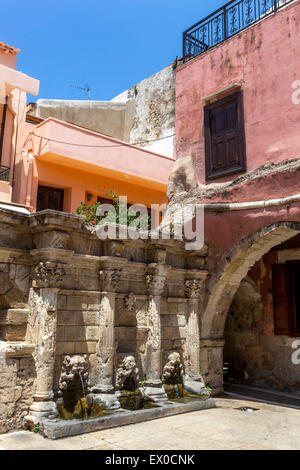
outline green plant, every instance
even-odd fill
[[[173,70],[177,70],[176,69],[178,66],[178,58],[176,55],[176,58],[172,65]]]
[[[147,379],[146,374],[140,382],[140,387],[144,389],[146,388],[146,381]]]
[[[89,206],[82,202],[81,202],[80,206],[76,209],[75,213],[78,215],[82,215],[86,217],[86,222],[90,224],[96,224],[97,220],[97,216],[96,215],[98,207],[102,204],[99,202],[92,204],[94,205]]]
[[[39,433],[40,428],[39,430],[39,424],[37,424],[33,427],[32,432],[37,433]]]
[[[109,222],[133,227],[139,230],[144,230],[151,229],[151,218],[148,214],[140,217],[141,213],[134,211],[131,207],[127,207],[125,203],[120,201],[116,193],[111,189],[107,195],[111,200],[112,210],[107,212],[102,216],[97,216],[97,209],[101,206],[101,202],[97,202],[90,206],[82,202],[76,210],[75,214],[85,216],[86,222],[92,225],[103,224]]]

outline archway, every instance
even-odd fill
[[[224,336],[225,325],[229,310],[238,289],[252,267],[267,253],[273,248],[294,237],[300,233],[300,223],[288,222],[280,222],[264,228],[255,233],[250,235],[244,239],[229,252],[225,253],[221,259],[219,264],[220,268],[216,274],[211,277],[208,288],[210,293],[203,312],[201,316],[202,370],[208,381],[215,391],[221,391],[223,388],[223,358]]]

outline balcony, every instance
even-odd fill
[[[0,181],[10,182],[10,168],[2,165],[0,165]]]
[[[119,180],[124,182],[163,192],[167,190],[168,179],[174,163],[173,159],[126,143],[87,129],[52,118],[48,118],[36,127],[33,133],[34,153],[37,161],[67,167],[86,173]]]
[[[233,0],[190,28],[183,33],[183,59],[184,63],[203,53],[237,34],[252,25],[276,12],[295,0]]]

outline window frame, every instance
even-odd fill
[[[38,197],[39,191],[41,188],[44,192],[43,197],[43,201],[45,204],[45,200],[46,198],[48,203],[49,193],[50,192],[57,192],[61,194],[60,209],[56,209],[57,212],[63,212],[64,210],[65,190],[62,188],[57,188],[40,184],[38,185],[37,196],[37,206],[38,204]],[[37,212],[41,212],[43,210],[48,210],[46,209],[38,209],[37,207]]]
[[[204,108],[204,123],[205,145],[205,163],[206,181],[213,180],[237,173],[241,173],[246,171],[246,148],[245,129],[244,118],[243,95],[242,89],[238,92],[232,93],[223,98],[210,103],[206,104]],[[237,101],[237,135],[238,141],[237,143],[239,151],[239,160],[237,166],[224,168],[218,171],[213,172],[212,147],[212,139],[210,121],[211,112],[216,109],[226,105],[232,101]]]

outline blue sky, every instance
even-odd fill
[[[21,49],[18,61],[18,69],[40,80],[41,84],[39,98],[58,99],[85,99],[84,92],[73,89],[69,85],[85,86],[87,82],[92,90],[92,100],[108,100],[171,63],[177,55],[182,56],[182,32],[196,22],[227,2],[223,0],[212,0],[208,1],[194,0],[54,0],[9,0],[1,4],[0,32],[0,41]],[[29,100],[36,101],[35,97],[30,96]]]

